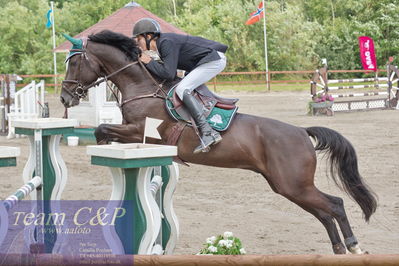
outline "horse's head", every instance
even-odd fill
[[[120,75],[124,74],[129,75],[125,69],[138,62],[138,56],[141,52],[134,40],[122,34],[113,32],[108,30],[105,30],[89,36],[86,42],[90,42],[90,45],[85,44],[82,40],[75,39],[67,35],[63,34],[73,45],[71,50],[67,59],[68,67],[65,79],[62,84],[61,101],[66,108],[71,107],[79,104],[79,100],[87,95],[88,89],[97,84],[96,80],[102,76],[113,81],[114,78],[120,81]],[[138,72],[135,79],[140,79]]]
[[[87,95],[87,92],[90,84],[91,84],[99,78],[100,66],[93,60],[88,59],[87,52],[81,39],[75,39],[65,34],[64,35],[73,45],[66,62],[68,65],[66,74],[65,79],[62,83],[62,88],[61,93],[60,100],[64,105],[67,108],[74,106],[79,104],[79,100]]]

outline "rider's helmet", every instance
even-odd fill
[[[155,20],[150,18],[143,18],[135,23],[133,30],[133,37],[137,37],[139,35],[144,34],[151,33],[157,36],[158,35],[160,34],[161,30],[159,23]]]

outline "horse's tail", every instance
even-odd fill
[[[330,173],[335,183],[356,201],[363,211],[365,220],[368,221],[370,217],[375,211],[377,207],[377,201],[375,193],[365,184],[358,170],[358,165],[356,153],[351,143],[339,133],[331,129],[320,127],[311,127],[304,129],[307,131],[308,135],[317,141],[315,148],[315,150],[325,151],[328,156],[330,163]],[[342,184],[343,185],[338,184],[335,174],[337,173]]]

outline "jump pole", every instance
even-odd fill
[[[28,195],[36,189],[38,189],[42,184],[42,180],[40,176],[36,176],[27,183],[20,188],[13,194],[6,198],[0,205],[0,247],[7,234],[9,224],[7,212],[14,207],[17,203]],[[20,154],[20,149],[16,147],[6,147],[0,146],[0,167],[16,166],[16,159]]]
[[[395,254],[347,255],[320,255],[316,254],[310,255],[225,255],[208,256],[188,255],[171,256],[169,255],[159,256],[137,255],[118,255],[101,258],[92,258],[86,261],[78,256],[68,256],[44,254],[37,255],[5,254],[0,254],[0,258],[3,258],[3,265],[14,266],[28,265],[53,266],[77,265],[84,266],[95,265],[142,266],[163,265],[168,266],[185,265],[208,266],[241,265],[239,266],[255,266],[259,265],[266,266],[293,265],[318,265],[322,266],[326,265],[335,266],[353,266],[374,265],[395,266],[399,264],[399,255]]]

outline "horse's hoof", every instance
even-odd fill
[[[342,244],[344,243],[339,243],[337,244],[336,244],[332,246],[334,254],[346,254],[348,253],[346,247]]]

